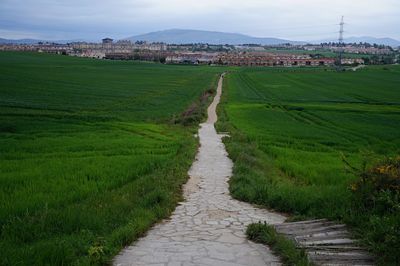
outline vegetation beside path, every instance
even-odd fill
[[[181,186],[187,179],[187,172],[195,156],[197,143],[193,135],[196,131],[197,123],[203,118],[208,101],[216,85],[220,72],[218,68],[179,66],[166,66],[158,64],[117,61],[104,61],[43,54],[1,52],[0,57],[0,216],[0,265],[94,265],[107,263],[124,246],[143,234],[152,224],[169,215],[181,197]]]
[[[219,111],[218,130],[230,132],[231,137],[224,140],[229,154],[234,162],[234,174],[230,181],[230,191],[235,198],[293,214],[292,219],[315,218],[327,218],[344,222],[351,226],[355,235],[375,254],[383,265],[397,264],[400,260],[398,251],[400,248],[399,175],[396,171],[396,158],[400,152],[400,66],[383,67],[377,66],[354,72],[339,73],[316,68],[282,69],[250,68],[233,71],[225,77],[223,99]]]
[[[254,223],[249,225],[246,231],[246,234],[249,239],[255,242],[267,245],[281,258],[284,265],[297,266],[309,266],[313,265],[309,262],[306,252],[303,249],[296,247],[295,243],[284,236],[276,232],[275,228],[271,225],[259,223]]]

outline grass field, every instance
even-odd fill
[[[353,227],[354,231],[372,251],[378,254],[381,261],[385,264],[396,263],[400,261],[399,255],[400,215],[398,210],[383,215],[376,209],[363,209],[350,190],[350,184],[358,178],[346,168],[343,158],[356,168],[360,168],[365,158],[370,161],[387,156],[397,156],[400,152],[400,66],[391,66],[390,68],[372,67],[356,72],[339,73],[320,69],[263,69],[249,68],[229,73],[225,81],[224,101],[220,109],[221,120],[218,125],[220,130],[231,132],[232,137],[226,140],[228,151],[235,164],[233,177],[230,184],[230,190],[234,197],[293,214],[299,218],[312,217],[326,217],[331,219],[344,221]]]
[[[161,64],[95,60],[34,53],[4,53],[0,54],[0,202],[0,265],[74,265],[105,264],[125,245],[144,233],[152,224],[168,215],[181,197],[180,188],[187,178],[187,171],[194,158],[197,142],[193,135],[222,68],[187,66],[166,66]],[[346,222],[371,250],[378,254],[382,264],[399,263],[400,204],[394,203],[393,212],[383,214],[376,208],[364,209],[349,187],[358,178],[346,168],[343,158],[356,167],[360,167],[365,158],[370,161],[387,156],[397,156],[400,151],[400,68],[395,66],[365,68],[360,71],[339,73],[316,68],[231,68],[224,82],[223,102],[220,106],[219,130],[230,132],[232,137],[226,140],[228,151],[235,164],[230,189],[234,197],[293,214],[293,218],[325,217]]]
[[[0,246],[0,265],[84,265],[105,263],[125,245],[141,235],[155,222],[167,216],[174,208],[181,196],[180,187],[187,179],[187,171],[195,155],[197,142],[193,137],[196,126],[184,126],[172,123],[188,108],[198,113],[204,111],[205,103],[199,100],[206,90],[213,88],[218,77],[218,69],[186,66],[165,66],[160,64],[94,60],[52,55],[27,53],[3,53],[0,56],[0,224],[1,231]]]

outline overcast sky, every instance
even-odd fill
[[[330,38],[337,38],[338,24],[341,16],[345,15],[345,36],[357,36],[392,37],[400,40],[400,0],[0,0],[0,37],[13,39],[22,38],[33,38],[54,40],[71,39],[77,39],[98,40],[103,37],[107,36],[118,39],[148,32],[174,28],[208,30],[241,33],[259,37],[277,37],[295,40],[316,40]]]

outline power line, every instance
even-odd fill
[[[336,70],[341,71],[342,69],[342,62],[343,48],[342,50],[341,46],[343,43],[344,23],[344,16],[342,16],[341,21],[339,25],[340,25],[339,36],[339,44],[338,65],[338,69]]]
[[[339,25],[340,25],[339,38],[339,43],[342,43],[343,41],[344,25],[344,17],[343,15],[341,21]]]

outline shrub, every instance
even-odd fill
[[[400,231],[400,156],[396,158],[387,158],[368,168],[366,167],[362,170],[358,172],[359,179],[350,186],[355,198],[353,205],[354,210],[358,213],[364,227],[364,239],[372,246],[375,253],[379,255],[379,259],[387,263],[400,264]]]
[[[364,169],[359,172],[359,179],[355,182],[351,184],[351,189],[356,196],[358,197],[365,208],[373,208],[377,211],[382,214],[389,212],[395,212],[400,210],[399,194],[400,192],[400,156],[396,158],[388,158],[369,168],[364,167]]]
[[[209,104],[215,91],[213,90],[215,89],[207,89],[209,90],[203,92],[201,96],[197,99],[197,101],[192,103],[179,117],[174,117],[171,121],[175,124],[181,124],[185,126],[189,126],[196,125],[201,122],[206,116],[206,111]]]

